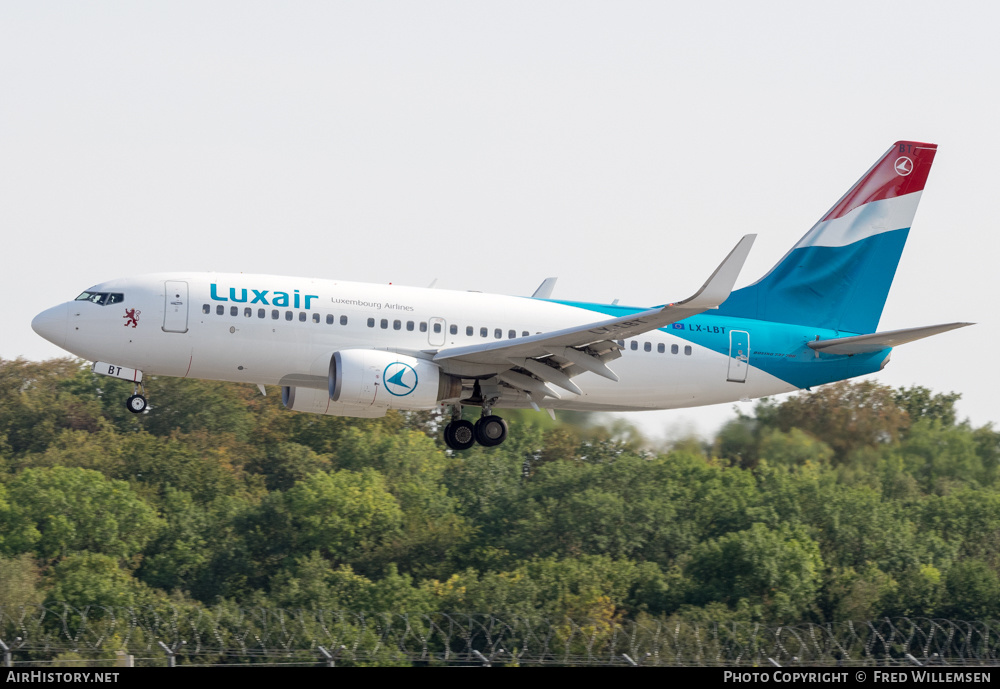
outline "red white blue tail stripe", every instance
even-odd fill
[[[909,141],[901,141],[894,144],[876,163],[820,220],[766,276],[756,283],[735,292],[719,310],[718,314],[800,325],[808,325],[855,333],[869,333],[875,331],[936,152],[936,145]]]

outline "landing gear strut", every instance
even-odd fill
[[[483,416],[474,424],[466,420],[461,419],[461,405],[454,405],[452,409],[452,421],[445,426],[444,433],[444,441],[449,448],[456,451],[461,451],[469,449],[477,442],[484,447],[493,447],[499,445],[508,437],[508,426],[505,420],[491,413],[491,405],[483,403]]]
[[[144,395],[145,391],[144,386],[140,383],[134,385],[133,394],[126,401],[126,408],[131,412],[135,414],[142,413],[147,407],[147,401]]]

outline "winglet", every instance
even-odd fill
[[[688,309],[694,309],[705,310],[717,307],[723,303],[730,295],[756,237],[756,234],[748,234],[743,237],[696,294],[674,305]]]
[[[532,298],[542,299],[546,299],[550,298],[554,287],[558,278],[554,277],[550,277],[545,279],[532,295]]]

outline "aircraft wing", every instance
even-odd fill
[[[808,342],[808,346],[816,351],[834,354],[847,355],[875,352],[973,324],[962,322],[955,323],[889,331],[864,335],[853,336]]]
[[[580,394],[580,389],[568,379],[586,369],[617,381],[616,377],[604,363],[621,355],[614,340],[630,338],[665,326],[718,306],[728,298],[756,236],[745,235],[700,289],[688,299],[631,315],[520,338],[444,349],[435,353],[433,360],[447,370],[450,364],[494,365],[498,367],[498,373],[514,367],[519,367],[543,380]],[[520,385],[505,380],[508,384],[528,390],[528,381],[519,379]],[[522,379],[532,377],[517,373]]]

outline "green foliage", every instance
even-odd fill
[[[895,404],[905,411],[913,423],[923,420],[939,422],[942,426],[954,426],[957,421],[957,413],[954,405],[962,396],[956,392],[935,394],[930,390],[921,386],[914,386],[909,388],[903,387],[898,389],[894,395]]]
[[[823,563],[818,544],[801,529],[781,528],[773,531],[758,522],[745,531],[731,532],[693,548],[684,570],[690,588],[686,599],[696,606],[719,600],[733,608],[744,600],[758,608],[763,618],[780,622],[791,622],[802,619],[818,591]]]
[[[56,466],[51,468],[25,469],[8,483],[9,506],[5,513],[0,511],[0,530],[7,535],[4,540],[5,550],[12,553],[30,549],[42,558],[53,558],[85,550],[125,559],[139,553],[161,524],[153,509],[131,490],[126,482],[106,478],[94,470]]]
[[[854,452],[862,448],[880,446],[895,442],[910,424],[910,417],[906,410],[898,405],[892,389],[870,381],[854,383],[844,381],[824,386],[810,393],[791,397],[773,408],[763,407],[764,414],[758,414],[762,426],[773,427],[786,432],[793,428],[807,432],[827,444],[833,450],[836,461],[844,461]]]
[[[946,575],[945,582],[945,601],[940,610],[941,615],[964,620],[975,620],[996,619],[1000,614],[1000,578],[995,569],[979,559],[969,559],[955,563]]]
[[[30,553],[23,553],[20,555],[7,558],[0,556],[0,609],[40,603],[44,597],[40,589],[40,570]]]
[[[51,575],[52,583],[47,599],[50,604],[65,603],[78,609],[88,606],[133,606],[150,604],[154,598],[153,592],[132,577],[130,573],[120,567],[115,558],[98,553],[78,552],[66,557],[53,567]]]
[[[666,452],[651,452],[631,426],[592,415],[505,412],[512,434],[502,446],[457,453],[444,449],[435,413],[389,413],[383,419],[364,420],[291,413],[281,407],[279,395],[261,396],[254,387],[161,378],[149,379],[151,408],[133,416],[121,404],[132,388],[121,381],[95,376],[80,361],[0,361],[0,604],[145,605],[214,606],[220,615],[241,605],[399,612],[469,611],[578,620],[588,638],[601,639],[624,617],[704,621],[835,622],[905,615],[983,618],[1000,614],[1000,432],[957,421],[955,393],[938,394],[921,387],[892,389],[870,382],[836,384],[780,400],[766,400],[729,422],[706,451],[698,442],[683,443]]]

